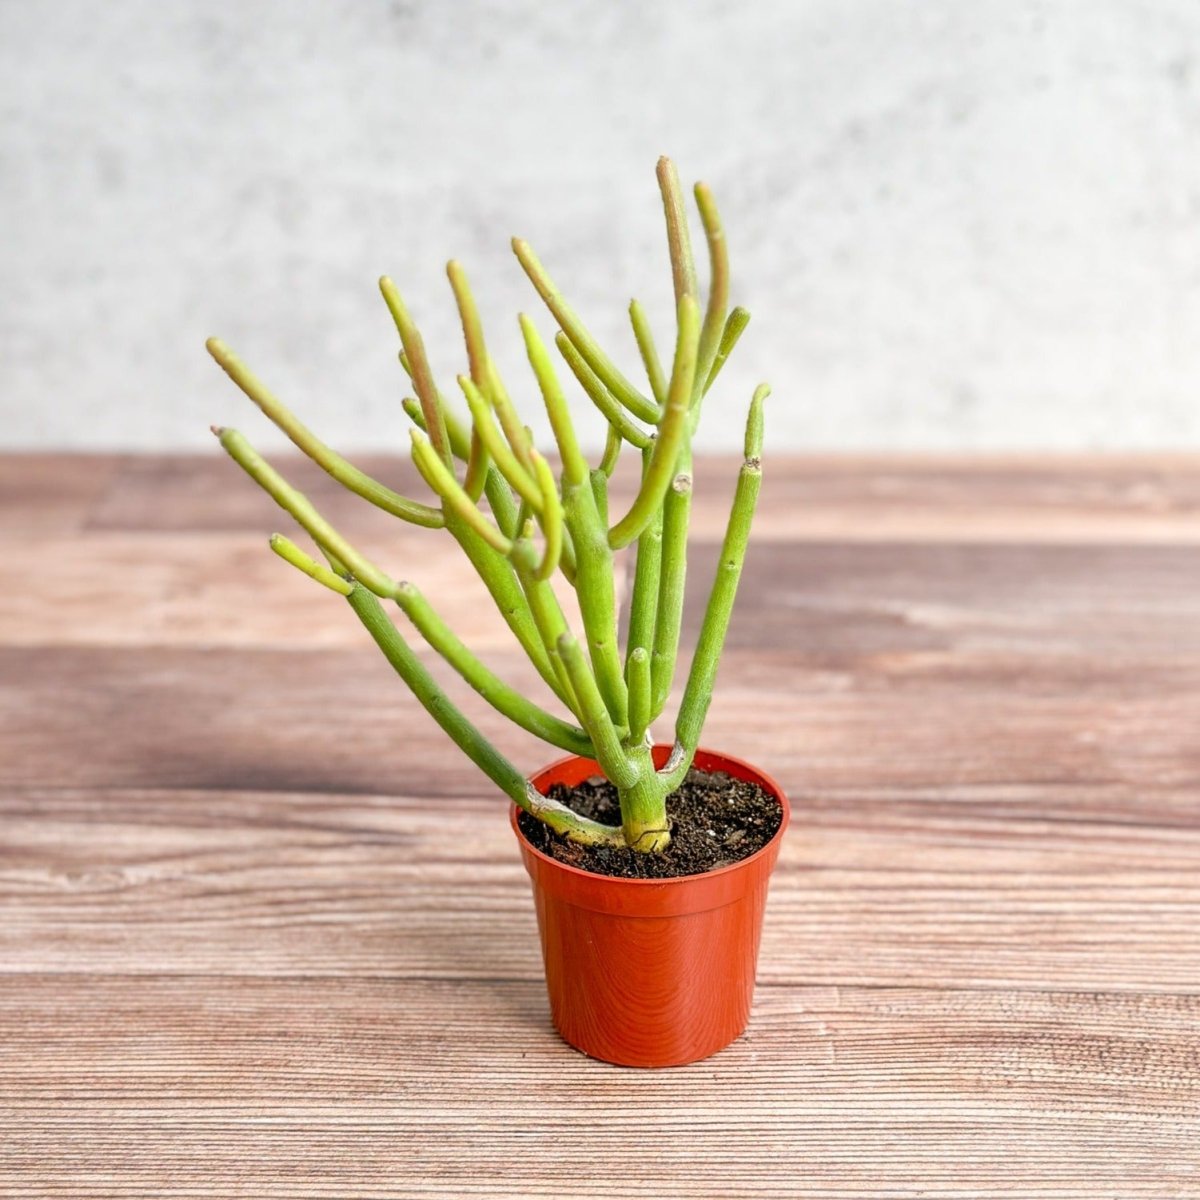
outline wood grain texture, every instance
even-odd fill
[[[748,1036],[712,1061],[657,1075],[606,1067],[567,1050],[549,1028],[531,903],[500,799],[442,738],[362,639],[346,608],[274,560],[263,541],[282,516],[217,459],[0,457],[0,1095],[0,1197],[724,1197],[759,1200],[789,1197],[1200,1197],[1200,460],[795,460],[768,463],[760,544],[753,548],[705,742],[762,763],[792,795],[795,813],[769,903],[756,1005]],[[308,490],[391,569],[418,582],[499,672],[537,689],[444,538],[387,521],[297,470]],[[732,477],[729,462],[703,461],[698,502],[685,642],[695,635]],[[532,769],[550,755],[449,685],[513,758]],[[374,470],[416,492],[407,467],[379,459]]]

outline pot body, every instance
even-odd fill
[[[746,762],[702,749],[695,755],[695,767],[755,782],[777,799],[783,812],[780,827],[770,843],[744,860],[708,873],[660,880],[624,879],[593,874],[556,861],[533,848],[519,832],[517,806],[512,807],[511,820],[533,888],[553,1024],[567,1042],[592,1057],[626,1066],[657,1067],[681,1065],[710,1056],[740,1036],[748,1022],[769,879],[791,811],[780,785]],[[594,760],[572,756],[552,764],[531,778],[535,787],[545,795],[553,784],[575,785],[600,772]],[[655,746],[655,765],[665,762],[670,746]]]

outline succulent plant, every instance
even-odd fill
[[[676,721],[674,747],[664,764],[654,765],[650,730],[670,695],[679,646],[692,483],[691,442],[705,398],[750,319],[744,308],[729,309],[726,239],[712,195],[704,183],[694,189],[710,260],[710,284],[702,312],[684,202],[675,167],[664,157],[656,170],[665,210],[677,319],[670,372],[661,365],[645,312],[635,299],[628,312],[648,384],[636,387],[592,337],[525,241],[512,241],[518,261],[559,326],[554,342],[574,378],[607,421],[607,440],[598,466],[591,468],[579,444],[552,357],[529,316],[519,316],[524,345],[556,440],[558,471],[534,446],[487,351],[479,315],[462,266],[452,261],[447,268],[464,335],[469,370],[457,378],[471,416],[469,426],[457,419],[435,384],[422,339],[396,286],[385,276],[379,284],[403,346],[400,357],[416,395],[403,403],[412,421],[412,458],[438,502],[431,505],[405,497],[358,469],[312,434],[217,338],[207,349],[239,388],[314,462],[353,493],[399,518],[430,530],[443,529],[459,543],[524,652],[567,716],[556,715],[496,677],[452,631],[413,583],[396,581],[358,551],[234,429],[213,427],[224,450],[309,534],[325,561],[318,561],[279,533],[270,538],[271,549],[302,572],[344,598],[414,695],[470,759],[516,804],[570,840],[658,852],[671,838],[665,803],[691,767],[707,712],[736,592],[760,485],[764,384],[754,392],[747,421],[742,465],[712,588]],[[621,826],[602,825],[539,793],[449,699],[380,602],[393,601],[418,633],[478,694],[508,719],[552,745],[595,760],[620,796]],[[606,485],[626,444],[641,454],[641,484],[627,511],[610,522]],[[635,556],[624,654],[620,643],[613,557],[630,546]],[[577,641],[550,580],[560,572],[575,591],[584,639]]]

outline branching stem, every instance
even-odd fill
[[[575,378],[606,421],[606,446],[595,470],[584,455],[548,348],[528,315],[519,317],[525,350],[553,431],[561,471],[536,451],[489,354],[477,305],[461,264],[447,264],[469,366],[458,378],[471,414],[469,427],[454,417],[435,383],[422,338],[393,282],[384,276],[379,285],[400,336],[400,358],[417,395],[402,402],[412,421],[412,460],[442,507],[412,501],[356,468],[319,439],[216,338],[208,349],[238,387],[309,457],[345,487],[404,521],[445,530],[456,540],[538,674],[575,720],[554,716],[494,674],[449,627],[413,583],[398,583],[361,553],[233,429],[215,429],[224,450],[309,534],[329,564],[325,566],[280,533],[269,541],[273,552],[324,587],[342,595],[412,693],[459,747],[512,801],[571,840],[647,852],[662,851],[672,839],[666,804],[693,762],[728,628],[760,485],[764,385],[755,392],[747,419],[744,455],[715,577],[675,724],[675,744],[667,764],[655,768],[650,728],[669,698],[679,650],[693,479],[691,445],[703,401],[750,319],[744,308],[729,309],[729,274],[725,235],[713,196],[703,183],[694,189],[710,265],[708,294],[701,302],[683,196],[673,163],[664,158],[657,164],[677,312],[670,376],[663,371],[646,311],[635,299],[628,311],[650,396],[631,383],[587,330],[526,243],[513,240],[517,259],[559,325],[554,341]],[[385,611],[379,599],[393,599],[422,638],[480,697],[519,728],[572,753],[594,759],[619,792],[621,827],[602,825],[542,796],[451,701]],[[609,526],[609,480],[627,443],[643,457],[639,486],[626,512]],[[637,543],[624,656],[618,626],[615,553]],[[560,603],[558,569],[578,601],[583,634],[577,642]]]

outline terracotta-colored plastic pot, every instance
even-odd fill
[[[625,879],[597,875],[556,861],[532,847],[520,832],[515,805],[510,816],[532,882],[553,1022],[566,1041],[589,1056],[626,1066],[655,1067],[682,1065],[714,1054],[741,1035],[749,1018],[768,883],[790,815],[788,800],[777,783],[747,762],[700,749],[694,765],[759,784],[778,800],[783,812],[779,830],[765,847],[735,864],[703,874],[666,879]],[[551,764],[531,779],[544,795],[554,783],[574,786],[600,771],[594,760],[572,756]],[[670,746],[657,746],[654,752],[657,766],[666,760]]]

